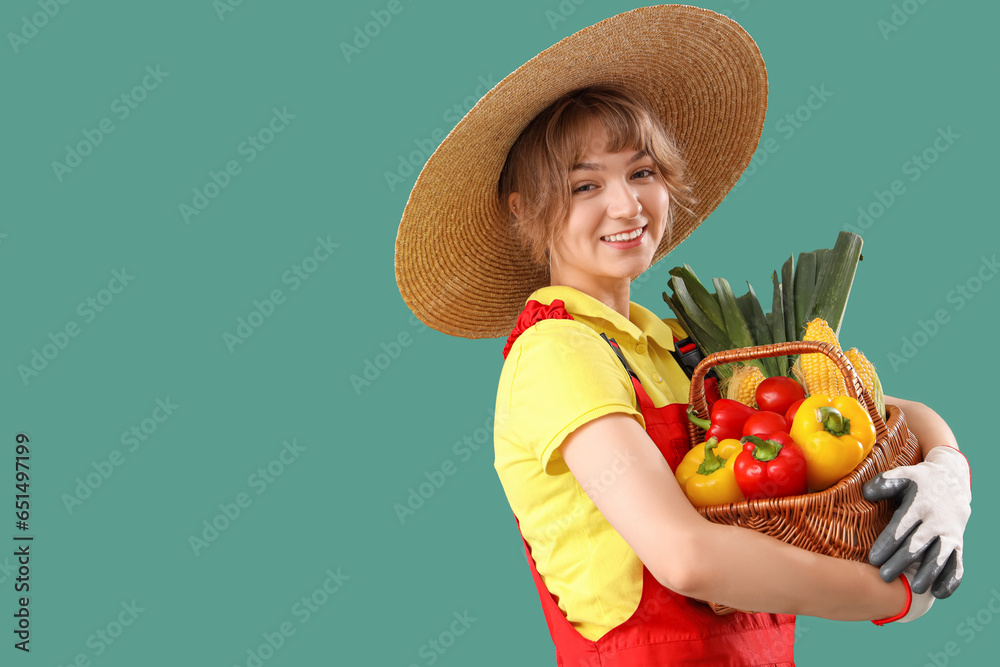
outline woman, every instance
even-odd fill
[[[882,574],[874,567],[807,552],[749,530],[708,523],[695,511],[673,479],[672,469],[687,446],[683,417],[689,382],[671,353],[683,330],[630,301],[630,281],[674,248],[718,205],[750,160],[760,135],[766,103],[766,73],[755,44],[735,23],[707,10],[673,5],[638,9],[591,26],[540,54],[501,82],[463,119],[425,166],[409,199],[397,241],[397,279],[406,302],[423,321],[446,333],[474,338],[509,332],[498,390],[495,435],[496,468],[522,535],[560,664],[792,664],[795,613],[842,620],[914,620],[961,580],[961,538],[968,515],[968,468],[946,423],[921,404],[886,397],[902,408],[925,453],[926,462],[873,479],[871,498],[906,491],[911,494],[873,550],[873,562],[885,563]],[[753,575],[720,563],[718,554],[738,553],[743,563],[760,563]],[[761,612],[717,616],[698,599]],[[949,493],[927,496],[928,479],[948,484]]]

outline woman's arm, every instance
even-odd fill
[[[905,586],[898,580],[886,584],[872,565],[818,555],[748,529],[714,524],[703,518],[688,501],[663,457],[642,427],[629,415],[616,413],[599,417],[574,431],[561,446],[562,456],[576,479],[614,479],[598,489],[590,488],[591,500],[661,584],[683,595],[747,610],[817,616],[837,620],[870,620],[891,617],[905,608]],[[630,462],[623,470],[621,460]]]
[[[956,438],[947,423],[934,411],[922,403],[892,397],[884,396],[884,403],[895,405],[904,410],[907,428],[917,437],[922,453],[922,458],[926,458],[929,451],[936,446],[949,446],[955,449],[959,449]]]

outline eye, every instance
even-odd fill
[[[582,192],[586,192],[590,191],[587,188],[597,187],[592,184],[583,184],[574,189],[573,193]]]
[[[653,176],[657,173],[654,169],[647,167],[648,168],[643,168],[636,172],[632,177],[644,178]]]

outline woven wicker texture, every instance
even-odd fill
[[[610,18],[571,35],[528,61],[486,93],[440,144],[419,174],[404,211],[397,235],[395,262],[397,283],[405,303],[422,322],[446,334],[470,338],[507,336],[531,291],[549,284],[548,268],[533,264],[516,235],[505,208],[497,200],[497,184],[510,147],[532,119],[562,94],[588,85],[609,84],[639,92],[655,109],[687,160],[694,195],[699,201],[691,215],[678,210],[672,232],[665,235],[653,258],[654,264],[690,234],[722,201],[749,163],[760,137],[766,112],[767,80],[765,65],[756,44],[736,22],[712,11],[681,5],[643,7]]]
[[[847,357],[838,346],[814,341],[797,341],[725,351],[710,355],[695,368],[690,387],[690,402],[698,416],[708,419],[704,387],[705,374],[715,365],[758,358],[818,352],[826,354],[837,366],[846,379],[848,394],[866,406],[875,424],[877,439],[870,454],[840,482],[824,491],[797,496],[752,500],[737,503],[700,508],[699,512],[712,522],[749,528],[813,552],[860,562],[868,562],[868,554],[874,541],[888,523],[897,505],[887,500],[872,504],[863,498],[862,486],[879,473],[901,465],[911,465],[920,461],[920,450],[916,439],[907,428],[903,412],[897,406],[887,405],[888,421],[879,415],[872,399]],[[704,431],[692,423],[688,426],[692,447],[704,441]],[[737,611],[730,607],[709,603],[716,613],[723,614]]]

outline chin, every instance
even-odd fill
[[[640,275],[649,268],[650,264],[646,263],[647,264],[637,264],[626,267],[622,267],[618,270],[609,272],[611,275],[617,278],[626,278],[633,279]]]

